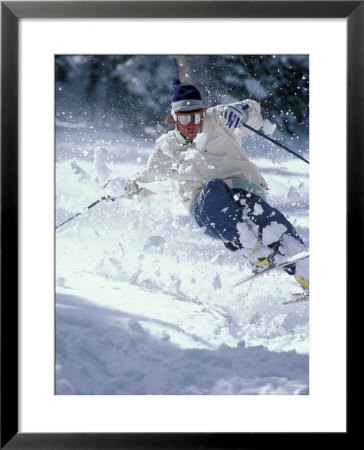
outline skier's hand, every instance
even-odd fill
[[[125,179],[121,178],[114,178],[116,179],[109,180],[105,187],[104,188],[106,195],[107,193],[107,198],[113,201],[117,198],[120,197],[125,197],[129,195],[131,191],[127,181]]]
[[[221,109],[220,114],[220,118],[222,122],[227,128],[234,129],[239,127],[248,120],[248,111],[249,105],[241,103],[230,105],[226,105]]]

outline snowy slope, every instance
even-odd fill
[[[230,252],[218,241],[210,239],[191,221],[177,195],[177,186],[171,182],[161,183],[159,194],[149,199],[119,200],[101,203],[59,229],[56,233],[56,394],[308,394],[309,306],[305,303],[287,306],[281,303],[300,290],[294,279],[278,271],[233,289],[233,284],[251,272],[240,252]],[[143,167],[154,144],[150,142],[109,134],[86,139],[79,129],[57,130],[56,167],[56,225],[81,210],[102,195],[94,164],[94,150],[100,145],[108,149],[108,168],[113,176],[131,176]],[[278,162],[254,157],[254,146],[264,147],[260,138],[249,138],[247,149],[269,183],[271,204],[281,209],[293,223],[308,247],[308,166],[296,158],[279,154]]]

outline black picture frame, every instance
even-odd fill
[[[347,259],[346,263],[347,289],[347,313],[350,298],[362,291],[359,282],[363,267],[363,197],[364,97],[364,1],[256,1],[199,1],[193,2],[173,1],[167,2],[159,1],[73,1],[35,2],[1,1],[1,444],[1,448],[12,449],[142,449],[178,449],[193,448],[197,449],[270,448],[276,443],[281,447],[306,444],[311,438],[316,445],[328,444],[327,433],[303,433],[298,437],[296,433],[81,433],[18,433],[18,426],[18,332],[18,307],[17,288],[19,280],[18,271],[18,200],[18,62],[19,47],[18,36],[18,23],[21,18],[176,18],[335,18],[345,18],[347,22],[347,73],[348,77],[347,96]],[[334,433],[335,445],[346,446],[352,434],[347,415],[347,433]],[[347,349],[351,349],[348,340]]]

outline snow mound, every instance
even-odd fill
[[[209,238],[191,221],[179,199],[177,185],[171,182],[164,183],[158,194],[147,199],[103,201],[89,210],[84,208],[103,196],[99,178],[133,176],[146,162],[152,147],[124,136],[123,144],[105,146],[111,162],[106,168],[99,157],[105,150],[82,152],[75,157],[70,141],[57,143],[56,184],[56,224],[80,211],[84,213],[56,231],[56,393],[62,395],[176,394],[181,395],[204,394],[216,395],[237,394],[308,394],[308,304],[282,305],[299,288],[293,277],[278,271],[234,289],[233,285],[252,271],[240,251],[230,252],[219,241]],[[273,165],[263,160],[254,161],[263,171],[274,195],[269,200],[272,205],[287,212],[299,233],[308,245],[308,211],[301,206],[308,201],[307,173],[302,172],[302,162],[290,159],[282,170],[270,171],[264,168]],[[298,202],[287,204],[287,178],[302,199]],[[271,230],[275,235],[283,230]]]

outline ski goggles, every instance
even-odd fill
[[[172,115],[176,122],[177,122],[183,126],[187,126],[188,124],[192,123],[196,125],[200,124],[203,121],[205,114],[204,110],[198,110],[200,111],[190,112],[180,112],[174,113],[176,112],[172,111]]]

